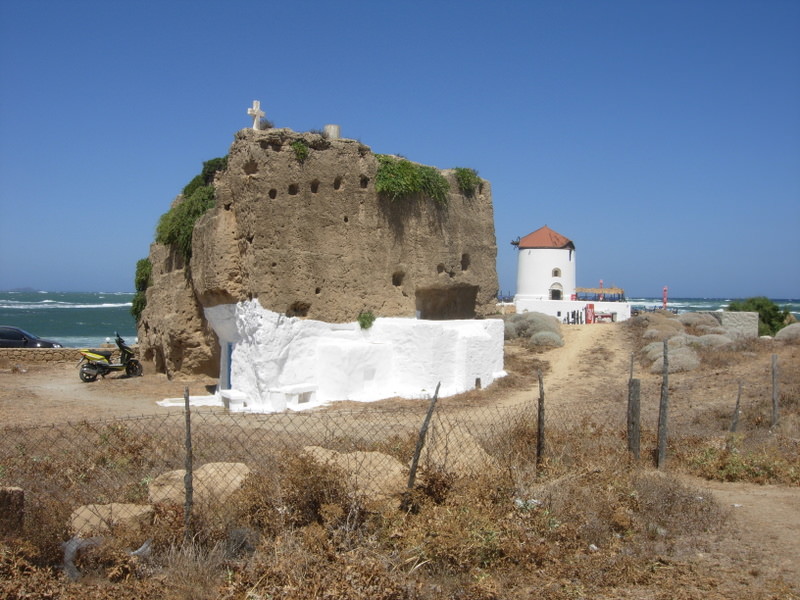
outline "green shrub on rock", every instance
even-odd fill
[[[156,230],[156,242],[176,247],[188,262],[191,255],[191,248],[193,229],[198,219],[214,205],[214,189],[210,186],[204,186],[196,189],[192,195],[176,204],[170,211],[162,215]]]
[[[376,158],[378,162],[375,184],[376,191],[394,201],[420,195],[430,197],[433,201],[442,206],[447,204],[447,195],[449,191],[449,184],[442,174],[434,167],[418,165],[407,160],[387,155],[377,154]]]
[[[759,315],[759,335],[773,335],[786,325],[790,313],[787,309],[782,310],[772,301],[766,297],[760,296],[734,301],[730,303],[726,310],[736,312],[757,312]]]
[[[479,188],[481,181],[477,171],[475,169],[459,167],[455,168],[455,176],[460,192],[470,198],[474,197],[475,193]]]

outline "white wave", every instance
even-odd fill
[[[5,301],[0,301],[0,308],[17,310],[62,309],[86,309],[131,307],[133,302],[117,303],[81,304],[77,304],[48,300],[33,303],[29,302]]]

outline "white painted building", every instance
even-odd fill
[[[613,290],[576,288],[576,246],[571,240],[547,227],[544,226],[513,243],[518,247],[517,292],[514,299],[516,313],[539,312],[556,317],[566,322],[580,314],[580,320],[586,320],[587,306],[591,305],[591,312],[600,320],[621,321],[630,318],[630,304],[623,301],[608,301]]]
[[[503,321],[496,319],[435,321],[403,318],[377,318],[370,329],[362,330],[357,323],[335,324],[286,316],[263,308],[256,300],[205,308],[205,314],[221,345],[219,393],[232,410],[266,412],[305,408],[338,400],[371,401],[390,397],[427,398],[432,396],[437,384],[441,383],[440,396],[448,396],[491,384],[497,378],[503,376]]]

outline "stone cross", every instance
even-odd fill
[[[247,114],[253,117],[253,124],[252,128],[255,130],[260,130],[260,120],[265,114],[260,108],[260,101],[254,99],[253,106],[247,110]]]

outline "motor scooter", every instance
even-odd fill
[[[109,373],[117,371],[124,371],[130,377],[143,375],[143,368],[140,362],[134,358],[134,352],[115,331],[117,348],[118,346],[120,354],[119,362],[111,363],[112,350],[105,350],[83,349],[79,350],[82,357],[78,364],[80,368],[79,375],[81,380],[85,382],[92,382],[96,380],[98,375],[104,377]]]

